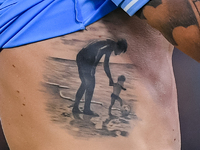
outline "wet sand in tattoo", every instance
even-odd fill
[[[121,92],[120,96],[123,100],[124,103],[131,106],[131,111],[129,115],[123,116],[120,110],[120,106],[117,100],[112,111],[113,116],[108,116],[108,108],[111,102],[112,86],[109,86],[109,81],[105,73],[101,62],[98,64],[95,77],[96,78],[96,82],[94,94],[92,100],[91,109],[100,115],[97,117],[81,114],[72,114],[72,108],[74,101],[76,92],[79,87],[81,82],[78,73],[78,69],[75,60],[69,60],[57,58],[49,58],[47,62],[47,66],[46,73],[44,77],[46,82],[42,84],[46,87],[45,93],[48,97],[47,104],[47,111],[51,117],[51,121],[59,125],[64,129],[68,129],[68,130],[72,135],[80,137],[96,137],[109,136],[113,137],[122,136],[128,136],[130,131],[134,126],[138,119],[134,111],[135,106],[137,103],[137,97],[133,94],[134,88],[134,81],[136,80],[134,77],[134,65],[130,64],[122,64],[110,63],[110,68],[114,82],[117,82],[118,75],[123,75],[127,78],[124,85],[127,90]],[[79,108],[82,110],[84,105],[84,95],[82,101]]]

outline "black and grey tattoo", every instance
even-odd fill
[[[200,0],[192,0],[193,3],[200,17]]]
[[[68,129],[71,134],[81,137],[108,136],[114,137],[121,136],[128,136],[129,132],[135,121],[137,117],[134,111],[135,102],[137,101],[135,95],[129,92],[134,90],[134,82],[135,80],[133,76],[134,66],[133,64],[126,64],[114,63],[109,61],[112,56],[112,51],[116,56],[126,52],[127,48],[127,43],[125,39],[121,39],[117,41],[106,39],[108,40],[96,41],[89,44],[78,52],[76,60],[70,60],[59,58],[48,58],[47,65],[47,70],[44,77],[46,82],[42,84],[47,88],[45,92],[48,96],[47,107],[47,111],[50,115],[52,121],[59,124],[64,128]],[[104,62],[100,61],[104,55]]]

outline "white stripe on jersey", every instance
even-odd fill
[[[126,6],[124,9],[125,12],[126,10],[126,12],[137,2],[139,1],[137,0],[133,0],[127,5]]]

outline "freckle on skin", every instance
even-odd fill
[[[176,141],[176,138],[173,140]]]
[[[23,106],[25,106],[25,104],[23,102]]]
[[[20,115],[23,117],[23,114]]]
[[[21,92],[17,90],[17,93],[19,93]]]
[[[15,69],[15,65],[11,65],[14,67]]]

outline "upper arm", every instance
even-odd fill
[[[179,49],[194,59],[198,61],[200,61],[200,33],[199,29],[200,19],[200,0],[152,0],[144,6],[141,12],[140,17],[141,18],[145,18],[149,24],[153,27],[157,29],[164,35],[167,40]]]

